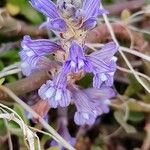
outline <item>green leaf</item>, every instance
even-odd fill
[[[1,80],[0,78],[0,85],[2,85],[4,83],[5,79],[6,78],[2,78]]]
[[[86,74],[85,77],[84,77],[76,83],[82,87],[87,88],[91,85],[92,81],[93,78],[91,74]]]
[[[0,134],[1,134],[5,133],[6,129],[5,131],[6,127],[5,129],[5,123],[3,119],[0,119]]]
[[[7,0],[7,2],[10,6],[10,4],[14,6],[15,7],[16,5],[17,10],[19,7],[20,13],[20,14],[24,15],[28,20],[35,24],[39,24],[40,23],[43,21],[43,18],[41,14],[30,6],[29,1],[25,0]]]
[[[4,67],[4,64],[0,59],[0,69],[1,71]]]
[[[13,82],[17,80],[13,75],[10,75],[6,77],[7,82],[9,82],[9,83]]]
[[[43,16],[39,13],[37,13],[39,12],[33,9],[32,8],[31,6],[27,5],[26,8],[25,6],[21,12],[22,16],[23,15],[34,24],[38,24],[42,23],[43,19]]]
[[[136,129],[132,126],[127,123],[124,119],[124,113],[121,111],[115,111],[114,114],[114,116],[116,120],[123,128],[127,133],[136,133]]]
[[[150,4],[150,0],[146,0],[144,1],[148,4]]]
[[[51,137],[47,135],[43,135],[40,141],[41,145],[41,146],[44,150],[45,143],[49,140],[51,139]]]
[[[91,150],[101,150],[103,149],[98,146],[92,146]]]
[[[144,113],[140,112],[137,112],[131,111],[129,114],[128,120],[131,121],[135,122],[139,122],[143,120],[144,120],[145,116],[144,117]]]
[[[133,75],[129,75],[130,84],[126,90],[124,94],[129,97],[134,95],[135,94],[136,94],[142,90],[144,88],[142,86],[136,79]]]
[[[57,146],[52,146],[54,147],[50,147],[49,149],[46,150],[59,150],[61,149]]]
[[[11,133],[15,135],[20,136],[22,137],[23,135],[22,129],[20,127],[16,122],[12,121],[8,122],[8,128]]]
[[[14,106],[13,110],[22,118],[25,123],[25,124],[29,125],[29,121],[25,115],[25,111],[19,104],[15,103]]]
[[[1,55],[0,54],[0,58],[5,59],[6,59],[10,62],[11,61],[15,62],[13,61],[19,60],[19,58],[18,51],[16,49],[12,49],[6,52]]]

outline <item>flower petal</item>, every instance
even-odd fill
[[[67,30],[67,26],[65,21],[64,20],[60,18],[55,18],[57,19],[49,20],[48,18],[47,22],[45,22],[39,27],[41,28],[45,27],[51,30],[58,32],[65,32]]]
[[[96,26],[97,22],[95,18],[93,18],[93,17],[88,19],[82,24],[81,29],[87,30],[91,30],[92,29]]]
[[[98,14],[100,6],[100,0],[84,0],[83,3],[82,10],[83,8],[85,15],[84,13],[85,17],[84,15],[84,21],[85,21],[90,18],[92,17],[96,17]]]
[[[101,73],[105,73],[115,71],[115,70],[114,66],[111,66],[110,62],[109,64],[104,62],[104,61],[96,57],[94,57],[90,55],[91,56],[87,56],[87,58],[91,63],[95,71],[95,72],[100,74]]]
[[[60,16],[57,9],[56,5],[50,0],[31,0],[30,2],[33,7],[38,10],[45,15],[51,19],[61,18],[60,17]]]
[[[53,81],[50,80],[45,83],[47,84],[43,84],[39,90],[39,95],[42,99],[47,100],[48,100],[49,103],[52,108],[57,108],[59,104],[61,107],[65,107],[69,105],[71,100],[70,92],[69,91],[66,87],[67,86],[66,83],[66,78],[63,74],[61,77],[60,73],[57,77],[55,77]]]
[[[75,114],[74,119],[75,123],[78,125],[85,125],[85,124],[89,125],[93,125],[96,119],[96,117],[90,116],[89,115],[90,114],[86,114],[89,116],[86,117],[86,115],[82,113],[77,111]]]
[[[104,99],[109,99],[116,96],[116,93],[114,89],[109,87],[101,87],[100,89],[90,88],[89,88],[85,90],[82,90],[89,96],[87,97],[91,97],[93,99],[103,100]]]
[[[93,52],[91,55],[91,56],[96,57],[100,59],[105,61],[106,62],[110,61],[113,57],[116,52],[117,52],[118,48],[118,47],[115,42],[110,42],[106,44],[102,47],[102,49],[101,50]]]
[[[33,40],[29,37],[31,36],[24,36],[23,40],[21,44],[22,47],[25,51],[26,49],[32,51],[37,55],[40,56],[46,55],[44,54],[49,54],[53,52],[56,52],[57,50],[61,50],[61,46],[56,43],[51,41],[47,39],[43,39]]]
[[[20,52],[20,56],[22,59],[21,64],[20,68],[21,66],[22,73],[26,76],[28,76],[33,73],[39,70],[39,69],[36,65],[40,58],[35,56],[34,56],[27,58],[26,56],[24,57],[22,53],[23,52]]]
[[[83,70],[87,72],[90,72],[92,67],[89,60],[87,60],[84,54],[84,50],[83,47],[80,46],[80,45],[73,41],[69,51],[69,55],[68,59],[65,63],[63,69],[64,67],[64,69],[67,73],[70,72],[77,72],[81,70]]]

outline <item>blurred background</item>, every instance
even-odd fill
[[[119,54],[117,54],[118,60],[118,69],[115,78],[115,83],[114,87],[119,94],[112,101],[111,109],[110,113],[101,116],[92,127],[85,126],[81,127],[75,125],[73,120],[74,110],[73,106],[69,107],[67,119],[69,120],[68,128],[70,133],[73,137],[77,136],[76,149],[81,150],[150,150],[150,94],[144,89],[131,72],[122,58]],[[20,50],[20,43],[24,35],[30,35],[33,39],[44,38],[52,38],[56,37],[53,33],[44,29],[39,29],[39,25],[45,20],[44,16],[32,8],[27,0],[0,0],[0,79],[5,78],[4,84],[16,93],[22,100],[28,104],[37,112],[42,116],[48,112],[46,118],[49,124],[57,130],[57,121],[60,113],[53,109],[49,110],[47,104],[40,101],[40,99],[37,94],[37,90],[41,83],[37,83],[38,85],[34,87],[27,87],[28,83],[36,80],[38,75],[22,81],[24,77],[21,73],[19,66],[20,59],[18,53]],[[109,12],[109,18],[116,36],[121,45],[129,49],[133,49],[137,52],[150,56],[150,0],[102,0],[104,6]],[[9,144],[9,137],[12,140],[13,150],[24,150],[28,149],[22,133],[22,129],[15,123],[11,121],[6,124],[5,120],[0,119],[0,150],[6,150],[10,149]],[[29,114],[18,104],[6,96],[5,97],[0,90],[0,103],[4,104],[19,114],[27,125],[31,126],[40,130],[43,130],[39,123],[35,123],[35,119],[31,118]],[[135,70],[143,74],[142,81],[150,88],[149,80],[150,74],[150,62],[140,57],[138,57],[132,54],[126,53],[127,58]],[[90,32],[92,36],[87,40],[93,43],[105,43],[112,40],[105,24],[103,18],[99,18],[97,27],[93,29],[100,33],[96,36],[93,31]],[[52,138],[41,133],[37,133],[40,140],[41,149],[54,150],[58,150],[60,147],[50,147],[50,143]],[[87,74],[78,84],[83,87],[87,87],[91,86],[92,76]],[[44,75],[38,74],[45,80],[48,78]],[[25,85],[23,90],[22,87],[23,83]]]

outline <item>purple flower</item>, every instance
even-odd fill
[[[87,31],[95,27],[97,23],[97,16],[100,14],[107,13],[107,11],[100,8],[101,2],[100,0],[85,0],[81,1],[63,0],[57,0],[57,6],[50,0],[30,0],[31,5],[42,13],[47,17],[47,21],[42,24],[42,26],[54,31],[58,35],[61,37],[59,42],[61,45],[58,44],[47,39],[32,40],[29,36],[25,36],[21,44],[23,50],[20,52],[21,62],[21,66],[23,74],[28,76],[32,73],[42,69],[50,70],[55,67],[55,77],[53,71],[52,78],[42,85],[38,92],[39,96],[44,100],[48,101],[51,108],[57,108],[58,106],[67,107],[72,101],[75,105],[77,110],[74,117],[76,124],[81,125],[87,124],[90,125],[94,124],[97,117],[104,113],[108,113],[109,111],[110,98],[116,95],[115,94],[114,89],[110,88],[113,84],[115,71],[116,71],[116,63],[117,59],[114,56],[118,49],[117,45],[113,42],[104,45],[102,49],[89,54],[86,50],[85,41]],[[93,88],[84,89],[80,90],[76,85],[76,81],[82,78],[86,73],[92,73],[94,77],[93,78]],[[60,124],[58,132],[63,135],[65,139],[71,143],[75,142],[71,137],[65,124]],[[56,53],[52,61],[47,56],[52,53]],[[53,65],[57,64],[57,68]],[[62,53],[59,51],[63,51]]]
[[[114,90],[108,87],[106,88],[102,87],[104,88],[98,89],[96,89],[92,88],[84,90],[74,89],[72,91],[72,96],[74,100],[75,106],[76,104],[77,111],[74,118],[76,124],[80,125],[89,124],[87,125],[92,125],[95,121],[97,117],[98,116],[104,113],[108,113],[109,111],[109,106],[110,100],[109,99],[116,95],[115,94]]]
[[[39,96],[44,100],[48,100],[49,103],[52,108],[57,108],[59,106],[63,107],[67,107],[70,103],[71,99],[70,92],[67,88],[67,80],[65,75],[60,73],[59,74],[57,77],[55,77],[53,81],[50,80],[45,83],[47,84],[43,84],[39,90]]]
[[[113,55],[117,52],[118,48],[117,45],[113,42],[109,42],[111,43],[106,44],[101,50],[94,52],[88,56],[87,57],[87,58],[91,63],[93,67],[93,72],[94,76],[93,81],[93,86],[96,88],[100,88],[104,83],[107,86],[112,86],[113,84],[114,72],[115,74],[116,68],[116,62],[117,58]]]
[[[85,72],[90,72],[92,66],[91,66],[89,61],[86,59],[83,48],[78,44],[76,42],[72,42],[72,44],[69,51],[69,57],[67,61],[65,62],[64,66],[64,70],[67,72],[76,72],[82,70],[87,71]]]
[[[53,53],[57,51],[57,50],[61,50],[61,46],[49,40],[45,39],[36,40],[32,40],[29,36],[24,36],[24,38],[21,44],[22,50],[20,53],[21,60],[22,60],[21,66],[23,74],[27,76],[34,72],[38,70],[52,65],[49,64],[51,63],[44,55]]]
[[[83,3],[82,10],[81,8],[82,13],[83,23],[81,28],[85,29],[86,30],[94,28],[96,25],[96,19],[99,14],[108,13],[106,10],[102,9],[100,9],[100,7],[101,1],[99,0],[84,0]]]
[[[31,0],[30,2],[32,6],[38,10],[46,16],[47,16],[47,22],[46,22],[41,26],[46,26],[52,30],[61,32],[65,32],[67,28],[66,22],[64,20],[60,15],[57,7],[51,0]]]
[[[74,2],[67,0],[58,1],[56,6],[51,0],[31,0],[30,2],[33,7],[38,10],[46,16],[47,16],[47,20],[43,25],[42,23],[42,27],[46,27],[45,26],[49,29],[58,32],[66,32],[68,27],[68,23],[75,23],[74,26],[77,23],[79,27],[85,30],[88,30],[93,28],[96,24],[96,17],[100,14],[107,13],[107,11],[102,9],[100,9],[100,3],[102,3],[98,0],[85,0],[83,1],[83,5],[78,5],[77,2]],[[69,16],[69,20],[68,18]]]
[[[93,82],[93,86],[96,88],[100,88],[104,83],[107,86],[112,86],[113,84],[113,80],[116,69],[116,57],[114,57],[114,55],[117,51],[118,48],[114,42],[111,42],[105,45],[101,50],[94,52],[89,55],[85,55],[84,49],[78,44],[76,42],[72,42],[72,44],[69,51],[69,57],[67,61],[65,63],[63,67],[65,72],[67,73],[72,72],[78,72],[81,70],[85,72],[85,73],[89,72],[94,74]]]

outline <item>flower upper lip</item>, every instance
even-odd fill
[[[30,2],[33,7],[38,10],[46,16],[48,17],[47,22],[46,22],[42,25],[43,27],[45,26],[57,32],[66,32],[67,28],[68,28],[67,23],[65,20],[65,19],[61,13],[60,15],[59,8],[61,8],[61,7],[66,9],[67,8],[66,3],[67,2],[63,2],[62,6],[58,7],[50,0],[49,1],[45,0],[31,0]],[[74,11],[75,13],[72,19],[75,20],[75,18],[82,18],[82,20],[79,26],[80,27],[84,29],[92,29],[96,24],[96,19],[97,15],[104,13],[106,13],[106,11],[102,9],[101,11],[100,6],[100,1],[98,0],[84,0],[82,7],[79,9],[75,7],[73,8],[75,9]],[[76,12],[80,12],[81,13],[76,13]],[[77,19],[76,22],[78,22]],[[89,19],[90,21],[90,22],[88,21]],[[68,22],[68,19],[67,20]]]

